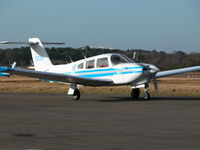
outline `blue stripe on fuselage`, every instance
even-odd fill
[[[98,69],[92,69],[80,71],[68,72],[65,73],[69,75],[74,75],[82,77],[92,77],[90,78],[97,77],[109,76],[116,75],[124,74],[139,73],[143,73],[142,68],[144,67],[125,67],[121,68],[112,68],[100,69],[102,68]],[[140,69],[142,70],[138,70],[134,71],[132,70],[131,72],[131,69]],[[108,72],[105,71],[110,71]]]
[[[132,71],[128,72],[121,72],[117,73],[119,72],[105,73],[93,74],[79,75],[77,76],[84,77],[92,77],[90,78],[97,77],[110,76],[115,75],[126,74],[139,73],[143,73],[143,71]]]
[[[121,72],[118,74],[125,74],[138,73],[143,73],[143,71],[130,71],[128,72]]]
[[[127,67],[123,68],[112,68],[102,69],[98,69],[90,70],[92,69],[88,70],[80,71],[76,71],[73,73],[90,73],[95,72],[108,71],[114,71],[118,70],[131,69],[141,69],[144,67]]]

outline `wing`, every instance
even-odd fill
[[[163,71],[159,72],[154,76],[157,78],[159,78],[169,76],[180,74],[188,72],[196,71],[200,71],[200,66],[193,66],[195,67],[190,67],[178,69]]]
[[[43,79],[48,80],[64,82],[69,83],[73,83],[82,85],[91,86],[101,86],[110,85],[114,82],[111,80],[98,79],[90,78],[81,77],[77,76],[69,75],[58,73],[47,72],[35,71],[25,69],[13,68],[0,67],[0,71],[13,74],[24,76],[30,77]]]

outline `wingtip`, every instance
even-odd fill
[[[7,44],[9,42],[7,41],[0,41],[0,44]]]

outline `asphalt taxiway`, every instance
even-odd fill
[[[141,150],[146,149],[151,150],[160,149],[179,149],[183,150],[194,149],[200,149],[200,97],[155,97],[150,101],[130,101],[129,96],[114,96],[110,95],[98,96],[92,95],[82,96],[81,101],[73,101],[71,98],[61,94],[34,94],[12,93],[0,93],[0,149],[52,149],[56,150],[69,149],[113,149],[117,150],[130,149],[137,149]]]

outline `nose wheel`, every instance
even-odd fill
[[[147,92],[145,92],[144,95],[144,100],[149,100],[150,98],[150,94]]]
[[[149,89],[148,90],[148,85],[146,85],[144,91],[144,100],[149,100],[150,99],[150,95],[148,91]]]
[[[132,100],[133,98],[134,100],[139,98],[140,94],[140,89],[137,87],[132,87],[131,96]],[[143,96],[144,100],[149,100],[150,98],[150,93],[148,91],[150,90],[148,89],[149,85],[147,84],[146,84],[143,86],[144,90],[144,95]]]

